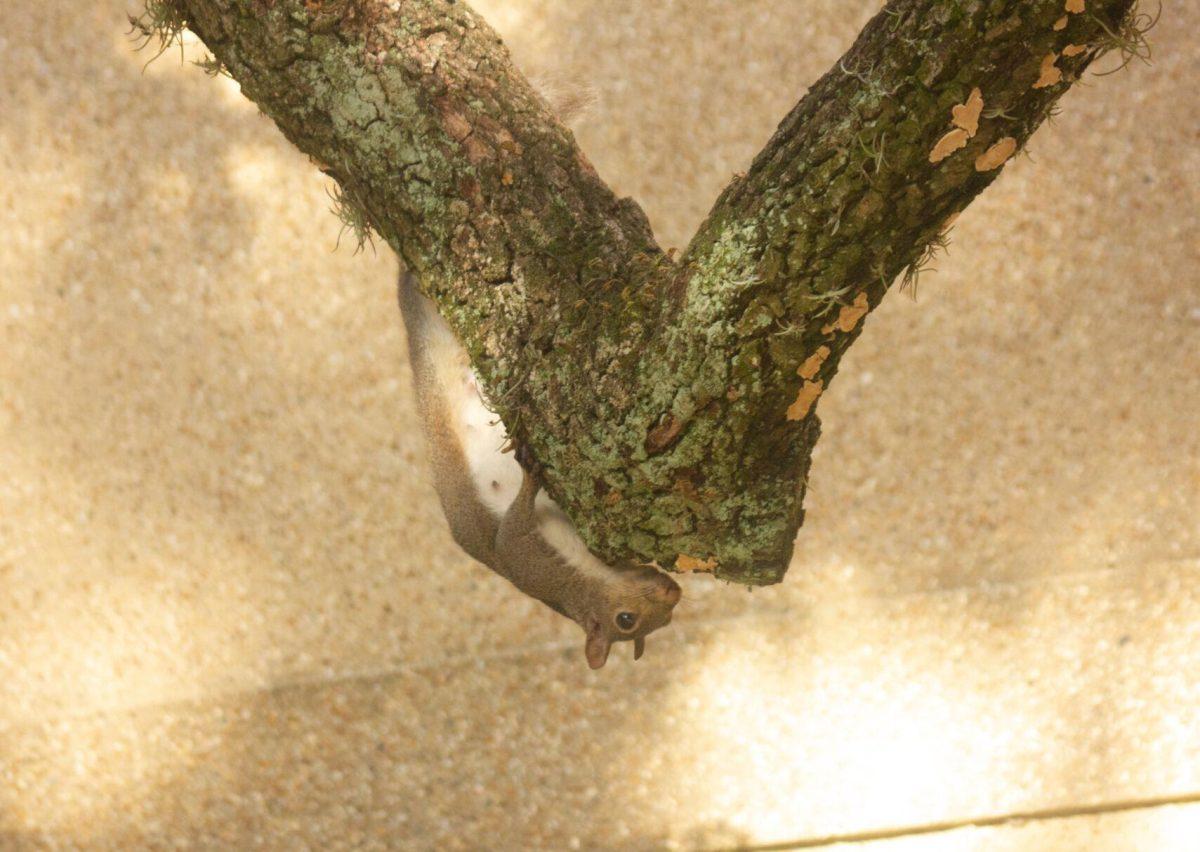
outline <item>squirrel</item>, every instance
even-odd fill
[[[670,576],[650,566],[620,567],[606,564],[591,553],[565,514],[547,494],[540,493],[539,470],[522,447],[515,455],[504,452],[508,439],[503,424],[487,407],[465,350],[410,272],[400,273],[399,298],[422,422],[435,473],[435,486],[453,537],[465,552],[511,582],[515,587],[579,624],[585,632],[585,657],[592,670],[604,666],[613,641],[633,641],[635,661],[643,655],[645,636],[669,623],[682,589]]]

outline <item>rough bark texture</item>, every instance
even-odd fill
[[[606,559],[648,561],[752,584],[774,583],[784,575],[799,524],[811,453],[820,429],[815,410],[844,353],[899,273],[915,261],[1024,142],[1130,9],[1130,0],[1073,0],[894,0],[868,25],[850,51],[787,116],[749,171],[728,186],[680,261],[661,252],[638,205],[613,194],[517,70],[494,31],[463,3],[452,0],[175,0],[190,27],[289,139],[321,164],[421,280],[466,345],[509,432],[544,464],[546,485],[596,552]]]

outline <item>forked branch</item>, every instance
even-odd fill
[[[423,0],[152,0],[147,33],[186,23],[284,134],[338,180],[347,199],[418,275],[465,344],[512,436],[532,449],[545,471],[545,485],[598,554],[611,561],[629,558],[754,584],[777,582],[786,570],[802,511],[809,462],[819,431],[816,406],[866,317],[905,268],[914,268],[955,216],[992,180],[1094,58],[1130,27],[1129,0],[893,0],[868,24],[853,47],[785,118],[747,173],[730,183],[678,263],[661,252],[638,205],[615,196],[513,64],[495,32],[461,1]]]

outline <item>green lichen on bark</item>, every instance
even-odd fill
[[[512,437],[528,445],[545,469],[545,484],[595,551],[608,560],[656,561],[665,567],[707,566],[720,577],[749,584],[776,583],[784,574],[800,522],[811,454],[819,433],[816,401],[893,280],[938,240],[945,224],[996,177],[1005,154],[1021,146],[1129,13],[1130,0],[1089,0],[1086,14],[1068,14],[1061,0],[894,0],[868,25],[849,52],[786,117],[748,172],[726,188],[679,263],[660,251],[637,204],[615,197],[516,68],[495,33],[463,3],[443,0],[176,0],[178,10],[220,63],[291,141],[316,160],[421,280],[464,343]],[[976,88],[984,101],[976,123],[962,117]]]

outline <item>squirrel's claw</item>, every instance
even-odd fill
[[[645,641],[644,637],[638,637],[634,639],[634,661],[640,659],[644,652],[645,645]]]

